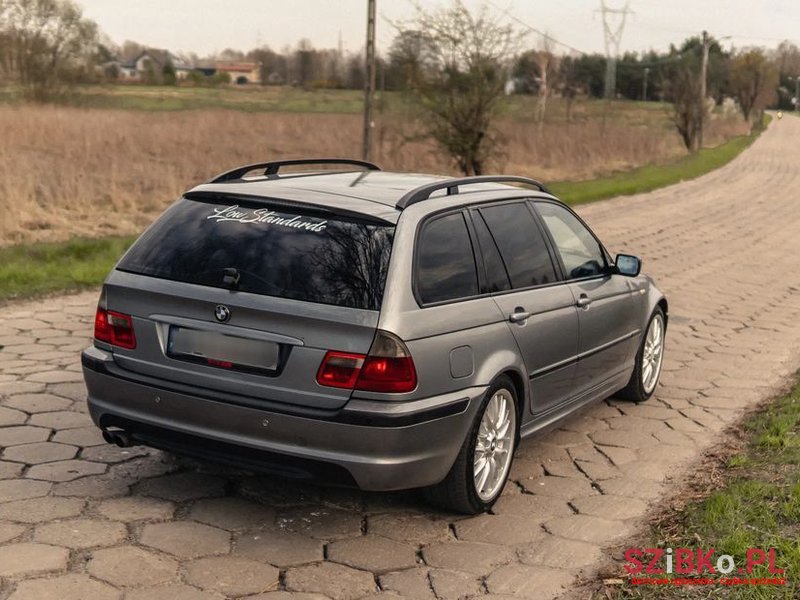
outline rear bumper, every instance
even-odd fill
[[[88,407],[94,423],[101,428],[118,427],[126,430],[137,443],[291,477],[312,479],[338,485],[355,485],[365,490],[380,491],[404,489],[426,486],[442,480],[449,470],[473,421],[486,388],[470,388],[454,393],[413,402],[399,403],[352,400],[341,410],[325,413],[309,411],[294,415],[290,410],[277,410],[273,404],[263,409],[236,404],[228,398],[222,399],[209,390],[177,388],[168,382],[144,377],[119,369],[109,352],[93,347],[83,352],[83,370],[88,392]]]

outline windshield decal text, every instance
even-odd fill
[[[299,216],[292,216],[284,217],[274,211],[265,208],[252,210],[242,208],[238,205],[234,205],[229,207],[222,207],[213,209],[215,213],[205,218],[219,222],[226,221],[233,221],[241,223],[265,223],[315,232],[321,232],[325,230],[327,225],[327,221],[314,222],[305,220]]]

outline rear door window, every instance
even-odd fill
[[[553,283],[558,279],[544,238],[530,210],[525,202],[516,202],[481,208],[479,212],[484,219],[500,252],[513,288],[517,289]]]
[[[234,287],[240,291],[318,303],[373,310],[380,310],[395,226],[280,205],[219,203],[182,199],[174,205],[137,241],[118,266],[119,270],[170,280],[221,288]],[[231,285],[230,276],[238,277],[238,284]]]
[[[423,226],[417,250],[417,288],[421,301],[426,304],[470,297],[478,294],[477,274],[473,250],[463,214],[459,212],[430,220]]]

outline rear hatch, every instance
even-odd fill
[[[315,379],[327,350],[367,353],[375,335],[394,233],[394,225],[351,214],[338,214],[302,204],[218,198],[180,199],[149,228],[125,255],[107,281],[100,304],[108,310],[130,316],[135,336],[135,348],[112,347],[116,366],[132,373],[219,393],[220,398],[235,396],[257,402],[277,403],[326,410],[338,409],[348,401],[351,391],[320,386]]]

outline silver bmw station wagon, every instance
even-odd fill
[[[485,512],[502,493],[518,442],[588,404],[614,394],[639,403],[652,396],[660,375],[667,322],[667,301],[632,255],[611,256],[586,224],[536,180],[512,176],[446,177],[381,171],[373,164],[354,160],[312,159],[264,163],[237,168],[186,192],[133,245],[106,279],[97,310],[93,344],[82,355],[90,414],[108,442],[124,446],[140,444],[284,476],[375,490],[422,488],[434,504],[465,513]]]

